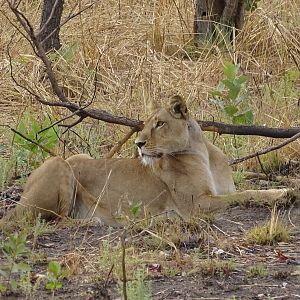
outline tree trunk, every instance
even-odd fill
[[[246,7],[244,0],[196,0],[194,25],[195,43],[196,45],[202,42],[216,37],[216,26],[220,24],[224,24],[225,31],[228,26],[234,27],[238,29],[242,28],[244,21],[244,15]]]
[[[61,47],[59,36],[61,18],[63,10],[64,0],[44,0],[40,25],[40,30],[38,34],[38,38],[44,49],[46,53],[54,49],[57,50]]]

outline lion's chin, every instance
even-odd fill
[[[144,154],[141,154],[140,157],[141,161],[144,166],[153,166],[153,164],[161,157],[159,156],[152,156]]]

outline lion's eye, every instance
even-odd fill
[[[165,123],[164,121],[158,121],[156,124],[155,128],[159,128],[163,126]]]

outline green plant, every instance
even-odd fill
[[[138,269],[135,273],[134,279],[127,284],[127,293],[128,299],[133,300],[146,300],[151,299],[151,281],[145,281],[145,270],[143,269]]]
[[[240,66],[239,64],[235,65],[231,63],[227,62],[224,66],[224,71],[225,79],[221,80],[218,84],[215,90],[211,92],[212,99],[210,99],[225,116],[231,120],[233,124],[253,124],[254,118],[254,114],[252,109],[248,108],[247,97],[247,90],[246,88],[248,77],[244,75],[237,76]]]
[[[49,118],[45,117],[43,123],[41,124],[30,114],[26,114],[22,120],[21,120],[17,129],[21,134],[27,137],[31,140],[34,141],[45,148],[49,150],[53,149],[56,145],[58,141],[57,130],[57,126],[55,126],[48,128],[52,124]],[[34,155],[35,159],[38,158],[43,159],[50,155],[37,145],[25,139],[16,133],[15,138],[15,144],[20,147],[28,151]]]
[[[50,290],[54,296],[55,291],[59,289],[63,286],[63,284],[61,280],[66,277],[67,273],[67,272],[62,270],[60,263],[56,261],[50,261],[48,265],[48,268],[46,280],[46,286],[45,284],[46,289]]]
[[[291,68],[286,70],[279,79],[273,82],[267,83],[264,87],[263,93],[265,102],[270,102],[275,107],[281,108],[283,109],[293,101],[298,99],[300,95],[299,89],[297,85],[297,81],[299,80],[300,74],[299,70],[295,68]]]
[[[0,292],[5,293],[9,291],[15,292],[20,284],[21,279],[24,274],[30,272],[31,268],[29,264],[24,261],[24,256],[27,257],[30,252],[26,246],[26,234],[23,232],[9,235],[7,239],[3,244],[1,248],[5,259],[4,263],[1,264],[0,269],[0,276],[4,278],[5,284],[0,283]],[[21,257],[23,258],[22,261],[20,261]]]
[[[242,183],[245,179],[245,171],[243,170],[238,170],[233,173],[233,178],[235,185],[238,185]]]
[[[50,59],[53,61],[57,61],[61,58],[67,62],[67,63],[71,63],[75,61],[75,56],[78,52],[78,50],[80,46],[80,43],[77,39],[69,44],[63,46],[62,48],[55,52],[51,52],[49,55]]]
[[[103,240],[101,251],[99,258],[99,265],[104,271],[108,271],[111,267],[113,265],[118,261],[120,255],[119,252],[119,247],[115,246],[115,247],[111,244],[109,240]]]
[[[257,265],[256,265],[249,267],[248,272],[250,277],[263,277],[267,276],[268,273],[264,266],[265,265],[259,264]]]
[[[43,235],[46,233],[50,232],[51,230],[49,225],[46,221],[46,220],[41,218],[40,213],[36,219],[35,218],[35,223],[32,230],[33,230],[33,239],[32,248],[34,249],[36,245],[38,237]]]

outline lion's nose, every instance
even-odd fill
[[[136,142],[137,147],[139,147],[140,149],[147,143],[145,142]]]

